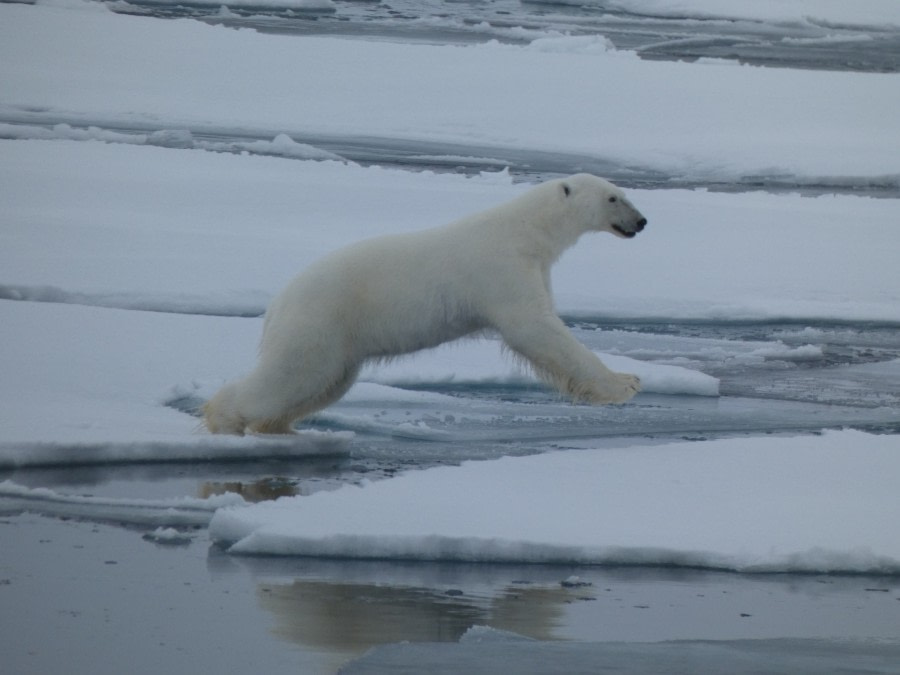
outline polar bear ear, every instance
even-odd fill
[[[562,183],[562,190],[565,197],[567,197],[571,194],[571,189],[567,183]]]

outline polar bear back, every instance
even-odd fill
[[[567,198],[560,181],[548,181],[509,202],[440,227],[364,240],[326,256],[298,275],[268,309],[263,344],[283,336],[297,336],[304,326],[332,326],[350,334],[347,347],[354,358],[361,359],[412,352],[491,327],[495,313],[513,299],[538,311],[549,311],[549,266],[589,227],[588,216]],[[569,177],[567,185],[601,180],[592,175]],[[529,294],[523,291],[530,286],[535,290]]]
[[[471,290],[482,285],[475,256],[466,256],[440,228],[412,234],[385,236],[361,242],[327,256],[296,277],[268,309],[263,341],[296,335],[305,326],[326,326],[336,330],[333,338],[339,340],[343,333],[351,339],[347,347],[356,359],[374,358],[426,348],[486,328],[478,296]]]

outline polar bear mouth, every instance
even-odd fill
[[[612,227],[617,233],[626,238],[632,238],[636,236],[637,232],[633,231],[628,231],[619,226],[620,225],[613,224]]]

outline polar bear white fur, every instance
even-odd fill
[[[509,202],[441,227],[366,240],[331,254],[299,274],[271,304],[266,314],[258,364],[251,374],[222,388],[204,407],[206,427],[214,433],[291,433],[293,422],[336,401],[351,387],[364,361],[402,355],[486,330],[498,332],[511,350],[531,364],[536,374],[575,400],[599,404],[626,402],[640,389],[638,377],[609,371],[591,351],[578,342],[555,313],[550,286],[550,267],[585,232],[604,231],[631,239],[647,222],[616,185],[586,173],[545,182]]]

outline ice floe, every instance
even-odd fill
[[[686,566],[750,572],[844,572],[897,574],[900,570],[900,542],[891,535],[900,513],[900,503],[894,479],[900,460],[895,437],[847,431],[808,436],[747,438],[613,450],[568,451],[443,467],[306,497],[289,497],[244,508],[224,508],[216,512],[210,526],[211,536],[239,553],[412,560]]]

